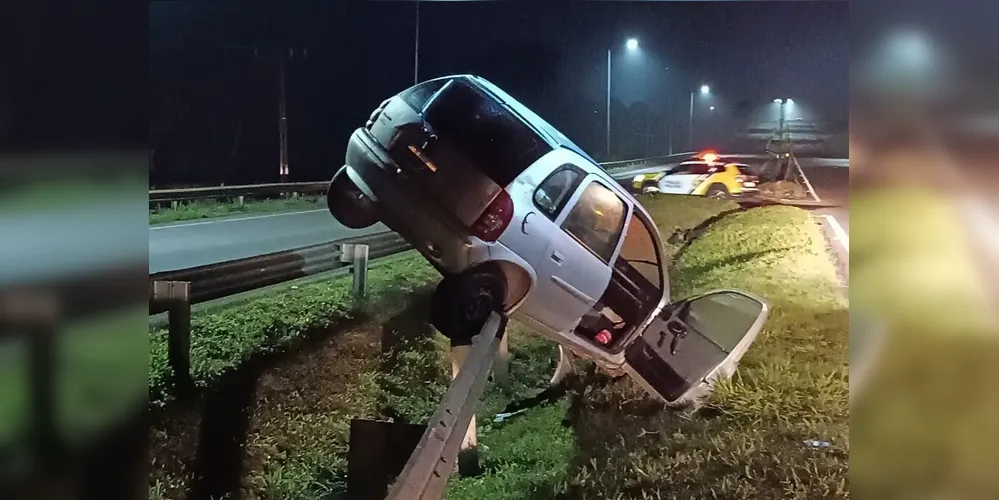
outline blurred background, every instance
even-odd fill
[[[851,98],[850,123],[852,240],[851,284],[851,492],[859,498],[995,498],[999,493],[999,447],[999,247],[999,53],[993,40],[999,4],[985,1],[907,2],[903,1],[854,2],[851,6]]]
[[[212,67],[217,47],[174,28],[193,15],[178,3],[157,16],[142,3],[102,7],[101,2],[71,3],[52,8],[42,2],[22,2],[0,12],[0,57],[5,71],[0,83],[0,395],[0,498],[19,498],[18,492],[6,488],[11,479],[33,478],[32,498],[123,498],[146,495],[144,460],[147,351],[146,330],[147,192],[160,162],[182,166],[180,141],[149,157],[184,102],[183,79],[150,85],[150,75],[169,65]],[[873,0],[851,3],[849,135],[853,253],[851,261],[851,490],[857,498],[997,498],[999,488],[999,257],[999,59],[994,34],[999,4],[992,0]],[[720,109],[748,119],[728,123],[751,139],[755,111],[739,104],[742,94],[774,97],[770,91],[737,92],[754,85],[724,81],[725,54],[720,51],[706,70],[688,60],[675,67],[666,54],[655,68],[684,68],[692,89],[708,76],[717,96],[733,96]],[[674,103],[621,98],[614,106],[632,111],[622,134],[685,134],[682,95]],[[565,71],[560,78],[579,81],[579,108],[565,113],[600,113],[602,47],[569,62],[579,72]],[[298,114],[316,105],[363,118],[385,93],[411,83],[408,68],[372,92],[373,100],[311,102],[301,86],[289,104]],[[255,165],[252,152],[222,170],[183,179],[186,184],[232,182],[277,175],[273,164]],[[598,118],[594,128],[565,131],[604,160],[638,153],[661,154],[642,140],[615,139],[622,151],[602,151]],[[296,145],[302,158],[312,149],[324,160],[291,175],[318,179],[336,157],[343,141],[315,137]],[[328,67],[325,81],[352,80],[371,70],[352,39],[343,38],[341,47],[355,50],[354,58]],[[723,19],[696,27],[672,26],[656,36],[703,40],[726,37]],[[802,97],[823,117],[799,131],[840,130],[847,114]],[[774,30],[801,30],[803,40],[823,37],[810,26],[780,25],[758,19],[760,37]],[[250,57],[239,63],[243,81],[254,74],[270,79],[275,68]],[[234,94],[227,105],[238,106],[257,91],[270,104],[275,86],[262,85]],[[452,71],[456,62],[426,62],[423,78]],[[301,67],[289,70],[289,85],[302,85]],[[227,155],[227,150],[188,153],[193,158]],[[443,14],[427,9],[427,23],[444,23]],[[558,126],[578,120],[557,114],[551,119]],[[307,66],[331,56],[313,51]],[[227,135],[234,138],[238,124],[228,124]],[[540,89],[557,84],[555,74]],[[178,47],[198,48],[196,56]],[[819,60],[827,55],[808,47]],[[66,410],[51,414],[53,403]]]

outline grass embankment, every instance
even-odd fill
[[[414,291],[434,282],[440,277],[435,270],[419,257],[405,257],[381,263],[370,270],[368,301],[356,301],[352,295],[352,277],[342,276],[327,281],[288,286],[248,302],[193,317],[191,327],[191,376],[196,387],[207,388],[225,373],[257,356],[280,351],[311,333],[354,319],[384,308],[386,303],[397,302]],[[170,372],[168,364],[167,329],[160,328],[150,332],[149,347],[150,356],[149,381],[151,405],[161,406],[171,399]]]
[[[848,312],[845,300],[837,295],[835,270],[827,256],[823,235],[807,213],[791,207],[767,207],[724,217],[713,224],[678,255],[672,274],[674,298],[722,287],[742,288],[766,298],[773,308],[765,329],[743,360],[735,378],[720,385],[706,407],[695,414],[680,414],[663,408],[626,379],[611,380],[599,375],[586,377],[586,383],[569,393],[567,414],[557,406],[535,410],[482,436],[480,442],[488,448],[483,455],[489,474],[482,477],[457,480],[447,496],[453,499],[491,498],[839,498],[847,495],[848,441],[847,372]],[[676,218],[677,201],[664,197],[647,203],[657,222]],[[828,449],[812,449],[802,442],[811,438],[833,443]],[[563,417],[570,421],[571,431],[560,427]]]
[[[822,236],[803,211],[786,207],[774,207],[726,216],[710,226],[678,255],[672,278],[675,298],[712,288],[739,286],[767,298],[774,308],[765,330],[745,359],[735,381],[722,385],[705,412],[684,416],[665,410],[627,381],[591,374],[573,380],[569,396],[553,404],[538,406],[503,423],[492,423],[492,416],[512,401],[532,396],[545,386],[553,370],[555,347],[516,325],[511,325],[511,383],[489,386],[477,413],[484,476],[453,480],[447,497],[459,499],[720,497],[731,498],[817,497],[843,495],[846,466],[846,304],[836,296],[835,272],[825,254]],[[153,428],[150,498],[179,498],[185,490],[207,495],[242,489],[244,498],[341,498],[344,492],[348,430],[350,418],[386,418],[423,423],[428,418],[448,386],[447,344],[424,322],[429,286],[437,276],[418,258],[372,274],[374,293],[386,293],[367,322],[350,325],[310,347],[295,350],[276,362],[230,382],[217,374],[256,352],[284,347],[308,327],[333,324],[329,317],[345,317],[344,294],[332,287],[297,290],[296,301],[284,296],[215,318],[208,340],[196,347],[201,381],[222,380],[197,408],[170,411]],[[733,204],[686,197],[663,197],[646,201],[665,237],[680,230],[665,250],[672,256],[695,232],[686,232],[732,208]],[[830,449],[811,450],[801,442],[813,438],[833,442]],[[405,284],[409,292],[388,293]]]
[[[275,213],[326,208],[325,197],[321,196],[302,196],[304,197],[258,200],[247,200],[241,205],[235,201],[223,202],[211,200],[197,200],[180,204],[176,207],[167,206],[149,209],[149,225],[192,220],[221,217],[245,214],[258,214]]]
[[[203,497],[241,490],[244,498],[307,499],[319,497],[342,498],[345,492],[346,456],[351,418],[389,418],[405,422],[424,423],[431,415],[450,382],[447,341],[426,323],[426,309],[436,272],[418,256],[374,268],[369,276],[372,296],[379,299],[362,307],[352,307],[349,295],[350,279],[290,289],[243,306],[197,318],[192,336],[196,381],[213,387],[198,404],[187,408],[174,404],[159,412],[150,435],[151,455],[150,499],[182,498],[189,493]],[[510,400],[529,395],[543,386],[553,368],[554,346],[514,326],[511,330],[511,352],[518,361],[511,368],[511,384],[491,387],[482,404],[483,411],[496,413]],[[165,373],[165,345],[159,338],[151,360],[160,381]],[[263,366],[245,361],[267,351],[278,351],[293,345],[297,346]],[[312,342],[295,342],[311,331]],[[365,321],[334,321],[348,315]],[[488,436],[488,423],[480,431]]]

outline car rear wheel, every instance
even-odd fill
[[[720,184],[712,184],[709,188],[706,194],[707,197],[718,199],[725,199],[729,198],[730,194],[728,190],[724,185]]]
[[[439,283],[431,302],[431,322],[435,328],[457,345],[467,345],[482,328],[492,312],[502,311],[507,290],[507,282],[501,269],[496,264],[485,264],[459,274],[447,276]]]
[[[330,183],[326,197],[329,211],[341,224],[352,229],[361,229],[366,228],[378,222],[378,216],[373,202],[365,196],[347,174],[346,167],[342,167],[334,176]]]

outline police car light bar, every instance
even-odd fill
[[[713,163],[718,160],[718,155],[713,151],[707,151],[698,155],[701,159],[709,163]]]

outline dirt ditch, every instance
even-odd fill
[[[350,419],[393,416],[391,392],[399,387],[382,388],[396,361],[392,351],[402,339],[427,339],[436,333],[425,321],[428,290],[402,300],[365,320],[311,334],[308,341],[284,354],[253,360],[227,376],[195,402],[174,405],[154,413],[150,433],[150,498],[180,500],[289,498],[301,496],[335,498],[345,489],[345,462]]]

